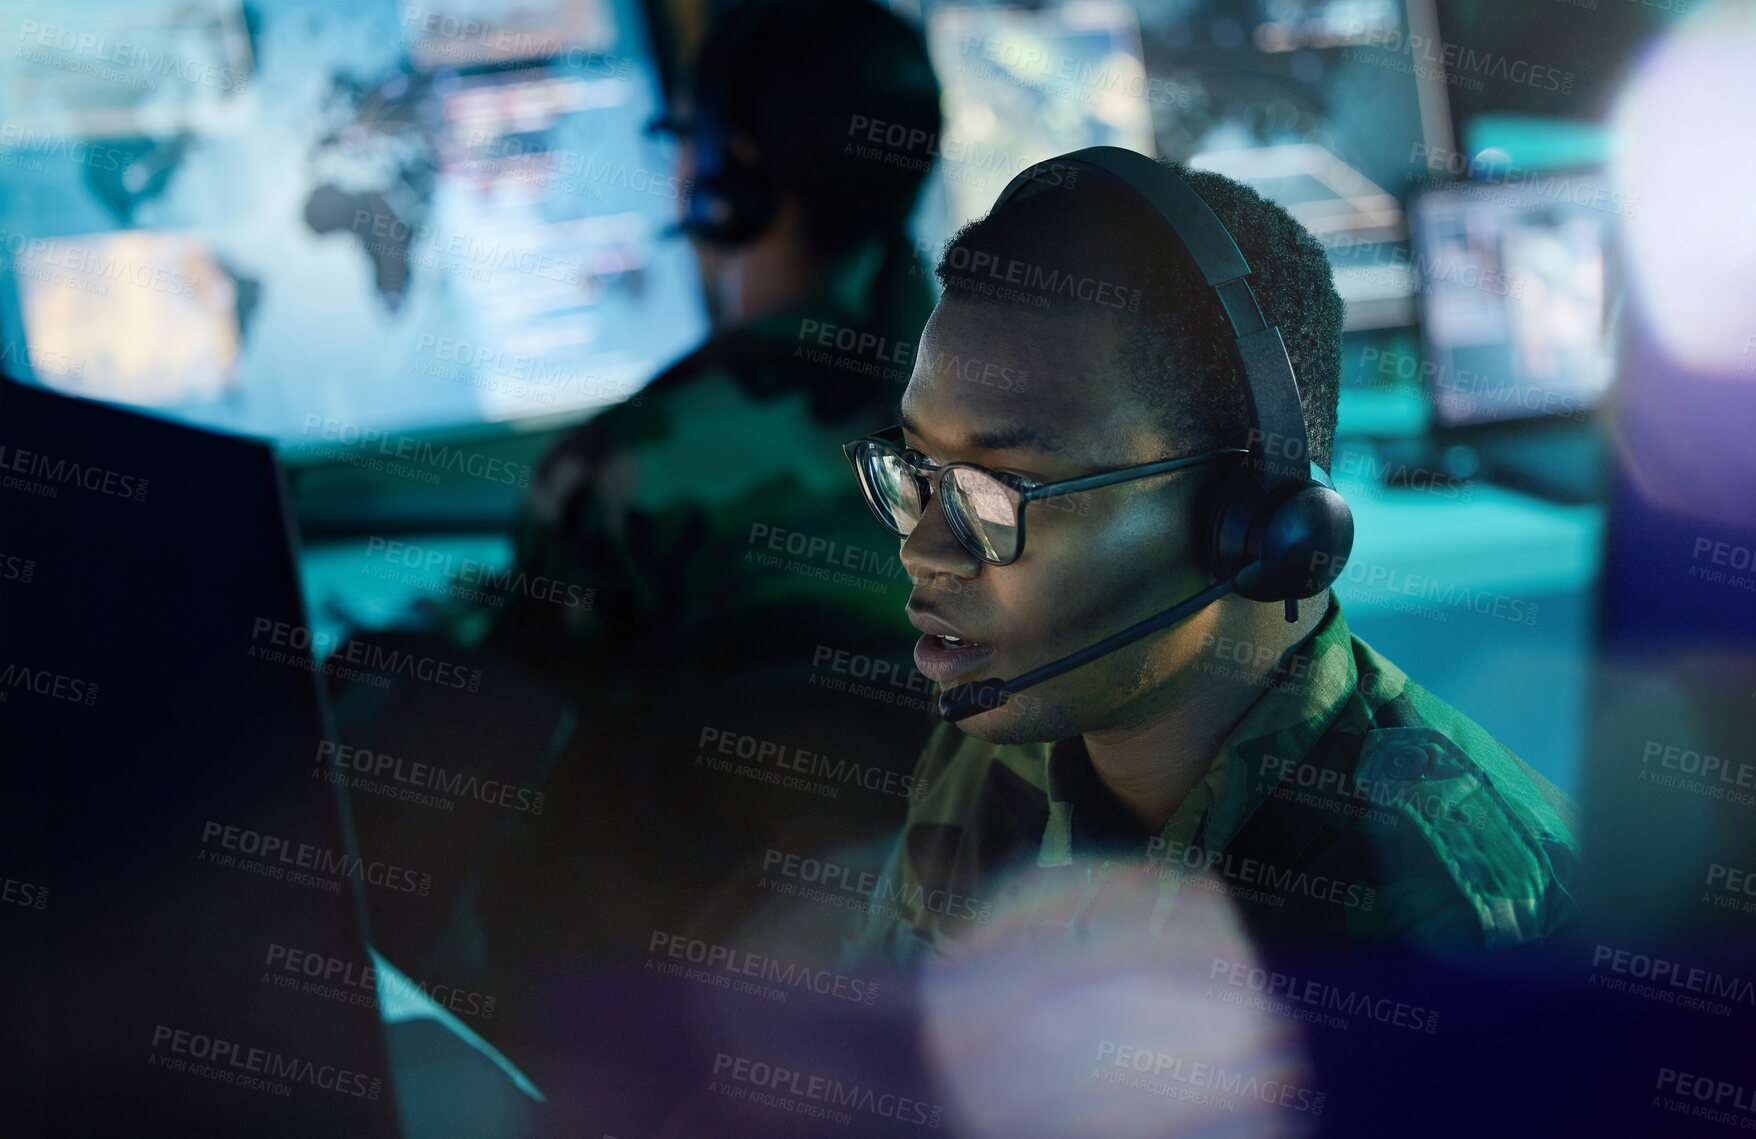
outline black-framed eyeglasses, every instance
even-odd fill
[[[1231,455],[1249,455],[1245,448],[1224,448],[1045,483],[963,462],[940,465],[903,446],[903,428],[897,426],[843,445],[874,515],[895,535],[905,539],[920,521],[930,496],[938,499],[954,534],[967,550],[989,564],[1003,566],[1014,562],[1023,554],[1026,504],[1183,469]]]

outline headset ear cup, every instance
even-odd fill
[[[1353,544],[1353,522],[1349,506],[1335,490],[1314,480],[1289,485],[1260,510],[1253,526],[1252,544],[1262,568],[1261,581],[1250,594],[1264,593],[1258,600],[1281,601],[1309,598],[1323,591],[1340,575]]]
[[[726,156],[717,168],[698,177],[692,189],[683,227],[686,231],[709,242],[725,245],[739,245],[754,239],[769,227],[777,207],[776,196],[764,175],[754,167]]]
[[[1246,465],[1241,464],[1216,480],[1208,493],[1206,509],[1208,541],[1207,557],[1208,567],[1215,578],[1231,578],[1251,560],[1248,550],[1248,542],[1252,521],[1264,494]]]
[[[1337,491],[1317,480],[1297,480],[1264,492],[1246,469],[1235,473],[1215,491],[1209,565],[1216,576],[1231,577],[1250,562],[1260,562],[1260,572],[1248,586],[1239,586],[1238,594],[1255,601],[1271,602],[1309,598],[1323,591],[1339,577],[1353,546],[1353,522],[1349,506]]]

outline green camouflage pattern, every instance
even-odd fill
[[[842,443],[890,424],[907,376],[913,344],[932,306],[928,277],[899,237],[851,252],[805,304],[722,334],[654,380],[641,394],[573,430],[539,465],[516,529],[516,560],[502,602],[461,615],[452,634],[562,693],[578,710],[571,736],[543,783],[544,812],[519,817],[498,843],[476,889],[485,980],[514,995],[555,962],[638,959],[654,930],[725,939],[757,900],[742,872],[770,846],[819,850],[846,836],[888,836],[907,814],[902,781],[933,725],[922,677],[919,708],[838,691],[844,661],[907,662],[915,635],[902,612],[910,589],[893,539],[876,527],[842,452]],[[568,586],[590,603],[570,606]]]
[[[913,345],[932,305],[926,277],[905,241],[875,240],[840,259],[809,302],[718,335],[627,402],[607,410],[567,435],[540,463],[514,529],[516,556],[510,579],[525,586],[446,620],[452,637],[514,660],[575,697],[625,708],[651,692],[654,683],[707,684],[770,662],[808,659],[817,644],[905,653],[909,631],[901,615],[909,586],[890,541],[875,528],[840,448],[845,441],[888,425],[912,364]]]
[[[1227,894],[1250,935],[1263,946],[1294,948],[1382,947],[1457,955],[1496,952],[1539,941],[1573,917],[1578,862],[1576,809],[1567,798],[1476,724],[1422,688],[1351,633],[1333,598],[1324,620],[1225,741],[1207,774],[1158,833],[1148,835],[1096,781],[1081,741],[1001,746],[970,738],[948,723],[935,730],[914,772],[932,791],[916,803],[872,892],[863,928],[844,945],[844,965],[882,960],[903,968],[928,959],[957,960],[991,938],[990,924],[1003,912],[1031,938],[1065,937],[1099,915],[1151,935],[1161,934],[1187,889]]]

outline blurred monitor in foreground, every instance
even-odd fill
[[[345,824],[334,784],[314,777],[312,759],[335,734],[314,674],[326,666],[310,648],[281,474],[268,447],[21,386],[0,379],[0,454],[6,542],[25,569],[7,575],[0,683],[0,854],[10,903],[20,881],[34,885],[35,914],[10,904],[0,919],[0,972],[16,979],[5,1030],[8,1134],[200,1134],[379,1136],[393,1133],[395,1088],[378,1001],[391,1018],[393,989],[366,980],[350,1001],[319,998],[289,969],[289,946],[371,975],[361,908],[364,892],[393,889],[403,852],[362,845]],[[111,594],[104,622],[81,619],[92,597]],[[89,1094],[97,1072],[104,1094]]]
[[[1620,298],[1608,271],[1608,251],[1615,216],[1635,206],[1594,174],[1533,174],[1513,169],[1496,181],[1461,183],[1418,194],[1410,204],[1412,263],[1418,279],[1425,373],[1439,427],[1459,427],[1505,420],[1550,417],[1579,418],[1603,400],[1614,378],[1615,327]]]

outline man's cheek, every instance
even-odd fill
[[[1092,557],[1078,578],[1078,589],[1099,594],[1107,600],[1092,629],[1094,641],[1183,601],[1210,584],[1188,523],[1142,511],[1114,519],[1108,526],[1096,527],[1091,546]]]

